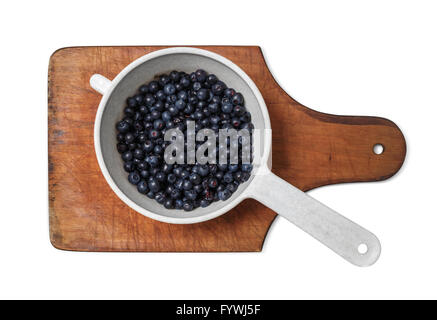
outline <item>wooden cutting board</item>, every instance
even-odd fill
[[[269,228],[276,214],[253,199],[244,201],[228,213],[211,221],[190,225],[175,225],[158,222],[145,217],[129,208],[113,193],[100,172],[93,146],[93,129],[95,115],[101,96],[89,87],[89,79],[93,73],[99,73],[111,79],[133,60],[145,54],[166,47],[76,47],[60,49],[51,56],[48,77],[48,149],[50,237],[52,245],[59,249],[82,251],[189,251],[193,252],[240,251],[260,251]],[[304,191],[324,185],[347,182],[384,180],[395,174],[400,168],[405,158],[406,146],[403,134],[394,123],[386,119],[373,117],[339,116],[316,112],[296,102],[277,84],[268,69],[260,48],[255,46],[198,46],[228,58],[238,65],[249,75],[259,88],[269,109],[273,134],[273,172]],[[384,152],[379,155],[374,154],[373,146],[378,143],[384,145]]]

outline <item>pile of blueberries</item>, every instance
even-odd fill
[[[206,207],[216,200],[228,200],[242,182],[248,181],[253,165],[242,163],[240,151],[238,164],[202,164],[169,164],[164,162],[164,150],[171,142],[163,140],[167,129],[177,128],[186,135],[187,126],[186,121],[195,121],[195,131],[208,127],[218,133],[220,129],[246,129],[251,133],[254,127],[251,121],[251,114],[245,108],[243,95],[228,87],[213,74],[208,74],[203,70],[198,70],[190,74],[176,71],[155,77],[155,80],[141,86],[136,95],[127,99],[127,105],[124,110],[124,118],[116,124],[117,134],[117,150],[121,155],[129,182],[137,186],[138,192],[145,195],[163,205],[168,209],[182,209],[188,212],[199,207]],[[196,142],[196,149],[203,142]],[[237,140],[241,146],[241,139]]]

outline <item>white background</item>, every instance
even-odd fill
[[[146,299],[201,298],[256,299],[327,298],[437,298],[437,211],[435,207],[437,91],[437,5],[435,1],[176,1],[77,1],[3,1],[0,10],[1,49],[0,74],[2,93],[0,135],[0,298],[139,298]],[[336,185],[310,191],[311,195],[371,230],[380,238],[383,248],[380,260],[370,268],[354,267],[281,218],[277,219],[269,233],[263,253],[227,254],[133,254],[75,253],[56,250],[50,245],[48,233],[47,156],[47,71],[50,54],[59,47],[83,45],[148,45],[152,44],[232,44],[261,46],[272,72],[282,87],[303,104],[320,111],[337,114],[383,116],[397,123],[406,136],[408,152],[403,169],[394,177],[384,182]]]

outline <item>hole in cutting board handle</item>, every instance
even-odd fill
[[[383,153],[384,151],[384,146],[382,144],[378,143],[373,146],[373,150],[374,154],[379,155]]]
[[[368,249],[367,245],[363,243],[361,244],[357,247],[358,252],[363,255],[367,253]]]

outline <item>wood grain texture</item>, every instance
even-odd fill
[[[93,148],[93,128],[95,115],[101,96],[89,87],[89,79],[93,73],[99,73],[111,79],[133,60],[145,54],[165,47],[77,47],[60,49],[50,57],[48,85],[48,140],[50,238],[53,245],[58,249],[85,251],[175,251],[201,252],[236,251],[260,251],[269,228],[276,215],[270,210],[254,200],[246,200],[225,215],[207,222],[190,225],[175,225],[158,222],[145,217],[129,208],[113,193],[100,172]],[[227,46],[208,46],[203,48],[220,54],[236,63],[251,77],[261,91],[270,113],[273,135],[273,172],[303,190],[307,190],[324,185],[346,182],[384,180],[396,173],[400,168],[405,158],[406,146],[402,133],[394,123],[386,119],[371,117],[339,116],[320,113],[299,104],[280,88],[269,71],[259,47]],[[375,143],[382,143],[385,148],[383,155],[375,155],[372,148]]]

